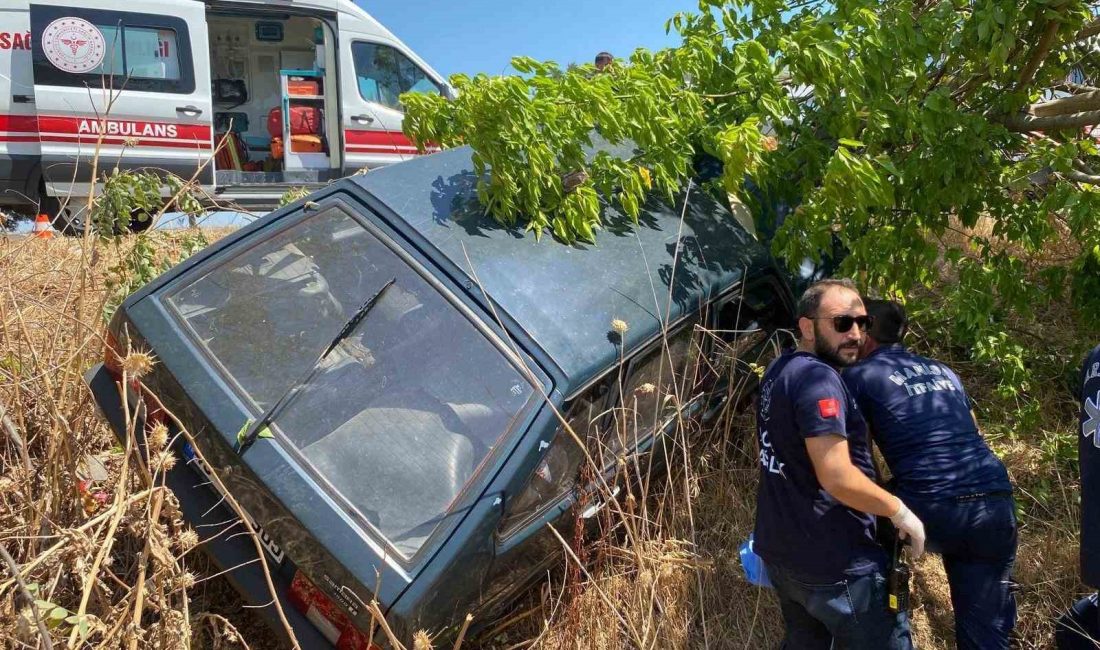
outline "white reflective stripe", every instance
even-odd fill
[[[166,137],[139,136],[135,135],[127,136],[119,135],[103,135],[104,140],[115,139],[124,139],[132,138],[137,140],[146,141],[196,144],[207,145],[211,144],[210,140],[187,139]],[[54,132],[41,132],[37,134],[43,137],[58,137],[75,139],[79,139],[83,142],[88,142],[92,143],[97,142],[100,136],[97,134],[81,134]]]

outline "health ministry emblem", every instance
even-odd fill
[[[103,35],[97,27],[88,21],[74,17],[64,17],[53,21],[44,29],[41,37],[43,50],[48,60],[57,68],[67,72],[78,74],[86,73],[96,69],[101,65],[105,54],[106,46]]]

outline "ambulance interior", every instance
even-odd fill
[[[322,182],[339,176],[341,161],[339,102],[332,32],[322,21],[310,17],[273,14],[249,17],[211,12],[207,17],[211,55],[215,142],[220,148],[214,159],[218,185],[301,183]]]

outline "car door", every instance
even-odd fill
[[[44,174],[48,193],[55,196],[87,196],[93,179],[94,162],[98,153],[100,176],[103,169],[155,168],[190,179],[197,173],[199,182],[212,184],[213,170],[209,162],[213,149],[208,42],[204,4],[196,0],[145,0],[124,12],[119,3],[106,0],[55,0],[31,6],[34,84]]]
[[[372,168],[401,161],[417,154],[417,149],[402,130],[404,112],[398,96],[406,92],[443,93],[444,84],[434,74],[427,71],[399,46],[375,36],[354,32],[345,33],[341,49],[342,120],[345,143],[344,171],[349,174],[364,168]]]
[[[585,495],[584,488],[592,474],[577,440],[593,441],[601,435],[608,423],[606,405],[611,395],[617,373],[599,381],[562,407],[562,416],[578,438],[571,436],[564,426],[559,426],[550,438],[539,442],[539,450],[545,450],[534,470],[515,494],[506,496],[504,515],[497,530],[496,553],[482,592],[483,605],[489,609],[502,604],[561,557],[562,545],[550,527],[567,540],[571,540],[578,515],[574,508]]]

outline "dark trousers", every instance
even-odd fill
[[[806,579],[774,565],[767,564],[768,575],[778,595],[786,630],[782,650],[909,650],[913,647],[907,613],[894,614],[888,611],[886,579],[881,572],[834,582]]]
[[[949,583],[955,618],[956,646],[962,650],[996,650],[1009,648],[1009,638],[1016,621],[1016,604],[1011,576],[1017,548],[1017,531],[1013,497],[1007,495],[935,500],[903,499],[910,508],[923,521],[927,535],[927,549],[941,554]]]
[[[1056,623],[1055,636],[1057,650],[1095,650],[1100,647],[1100,607],[1098,603],[1099,594],[1092,594],[1076,602]]]

